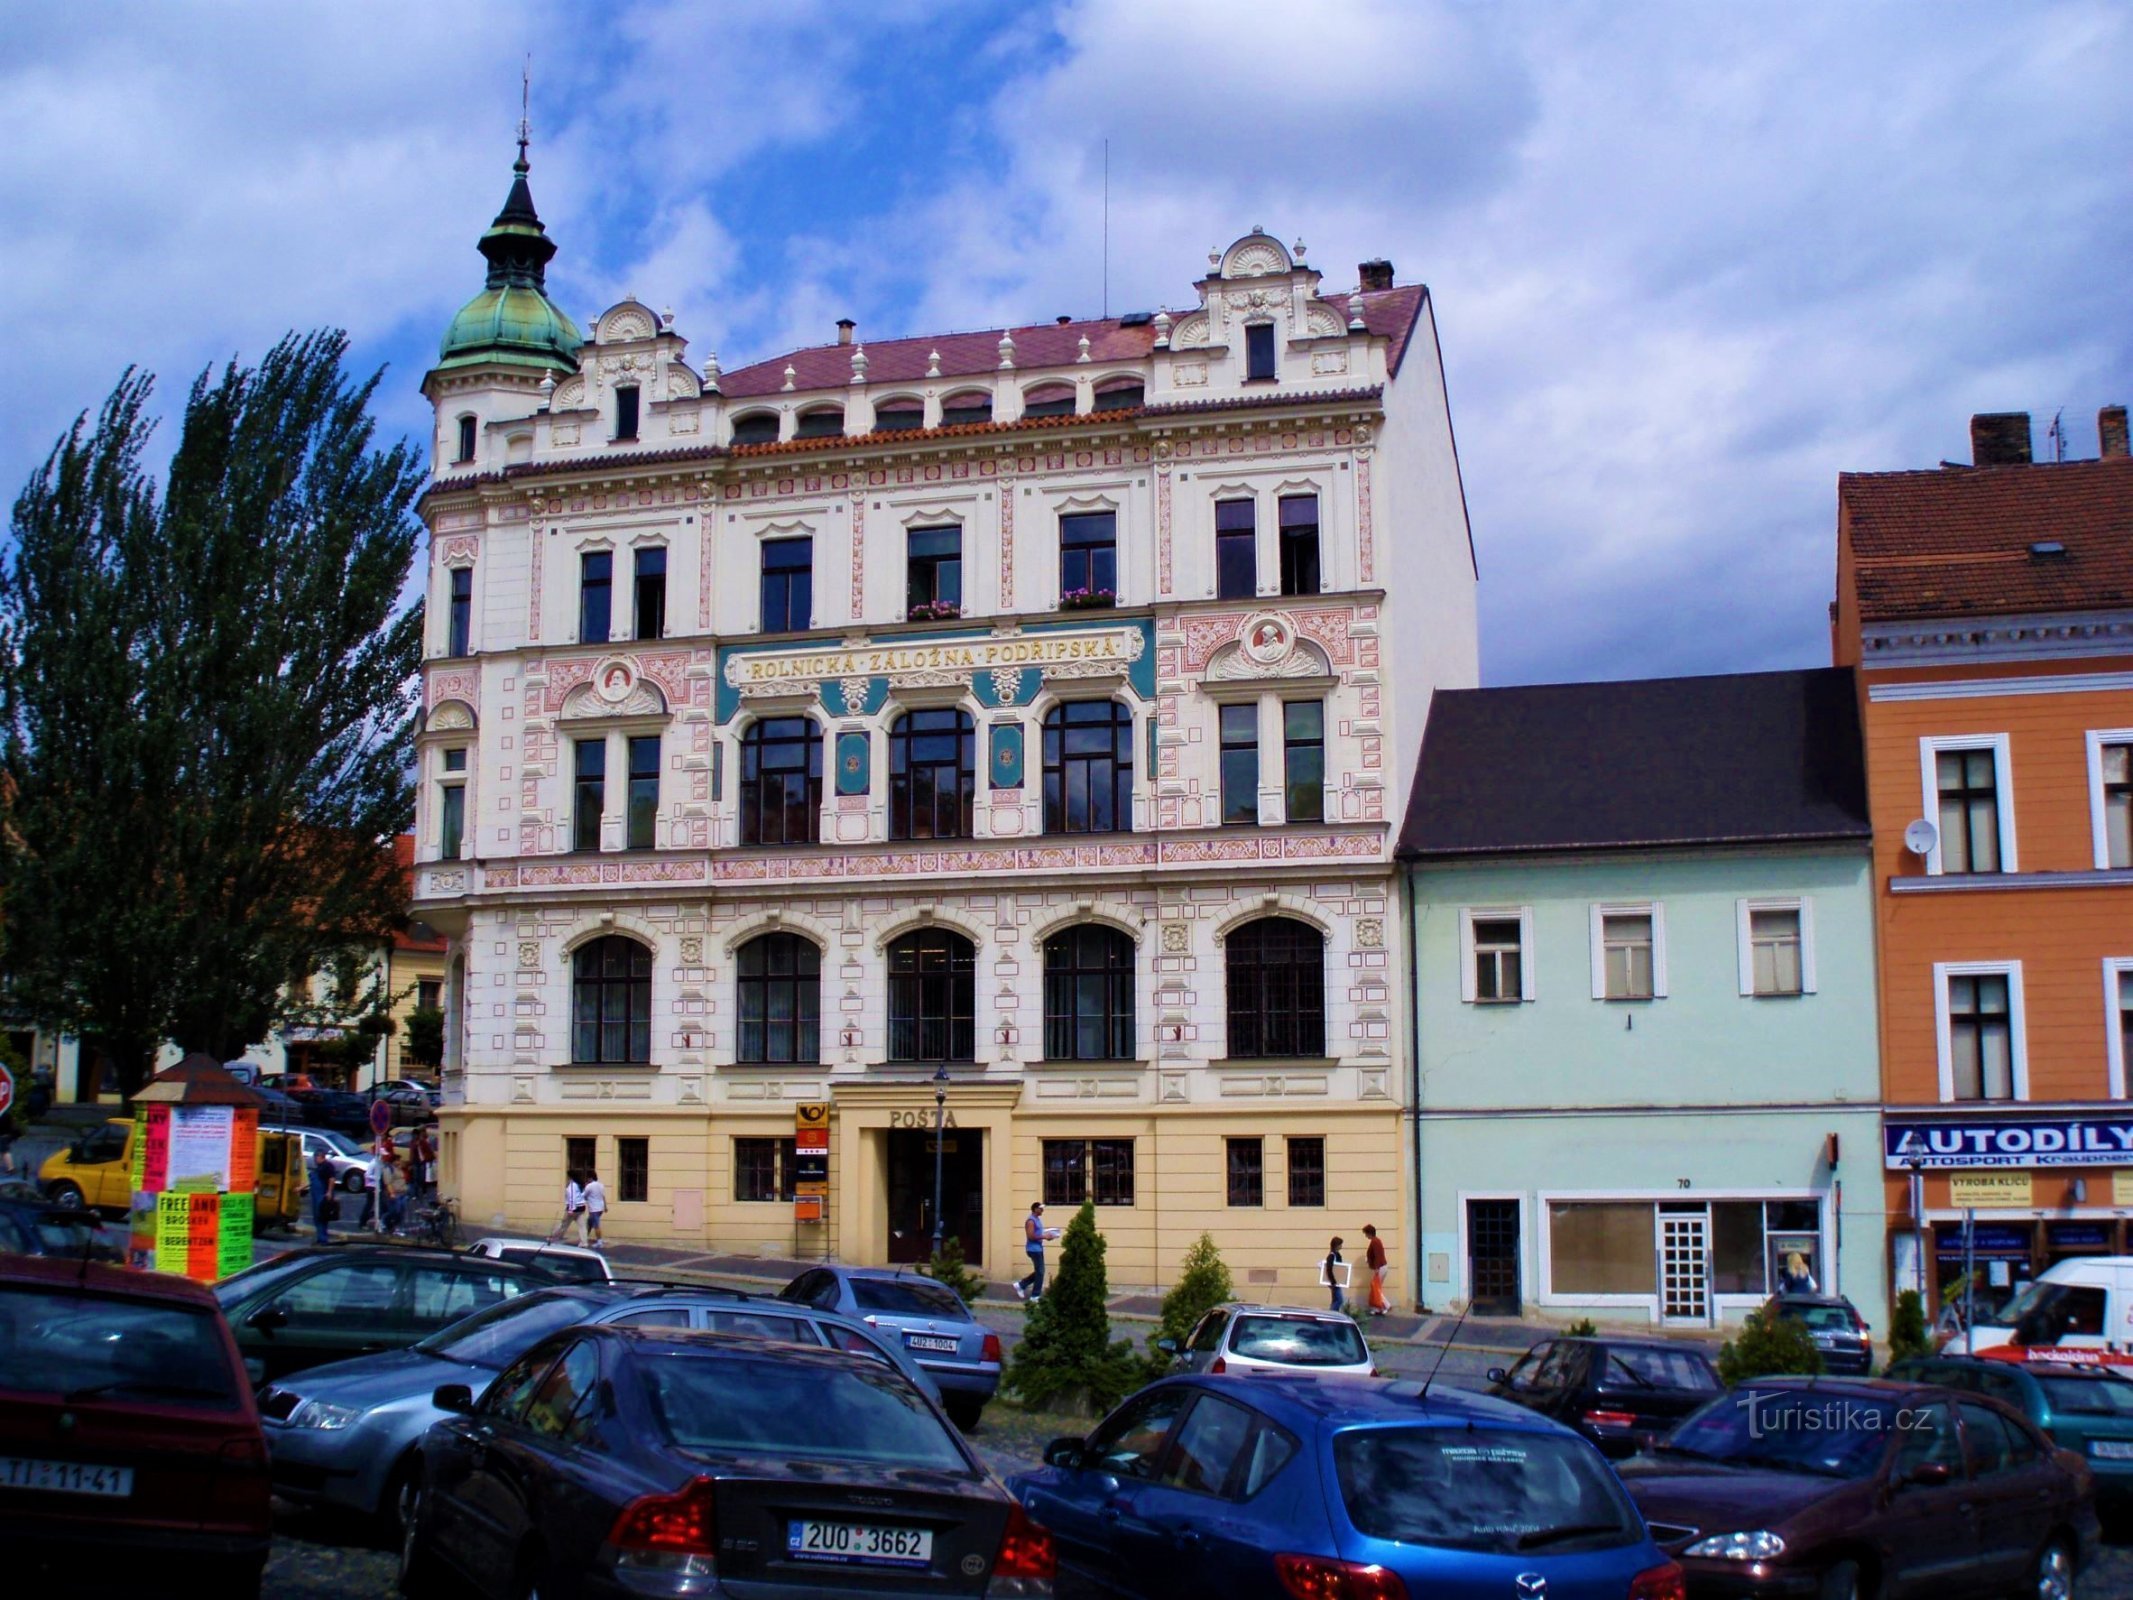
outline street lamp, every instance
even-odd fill
[[[934,1218],[932,1243],[933,1255],[936,1260],[942,1255],[944,1235],[943,1200],[943,1170],[945,1107],[949,1077],[947,1067],[944,1061],[939,1065],[933,1078],[936,1107],[935,1149]]]

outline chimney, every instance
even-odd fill
[[[2098,415],[2100,454],[2103,458],[2128,458],[2129,452],[2128,409],[2123,405],[2102,407]]]
[[[1055,325],[1060,326],[1068,326],[1073,320],[1070,314],[1062,314],[1055,317]]]
[[[1391,289],[1394,285],[1394,268],[1389,260],[1378,258],[1361,263],[1359,268],[1361,290],[1369,291]]]
[[[1990,466],[2028,464],[2032,461],[2031,422],[2028,412],[1974,414],[1970,422],[1974,466]]]
[[[848,346],[853,343],[856,323],[852,318],[840,318],[837,322],[839,345]]]

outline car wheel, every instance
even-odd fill
[[[361,1193],[365,1188],[364,1175],[360,1169],[350,1171],[343,1176],[340,1186],[345,1192],[353,1194]]]
[[[406,1600],[445,1600],[447,1591],[439,1573],[436,1558],[429,1548],[423,1528],[425,1487],[418,1467],[410,1476],[401,1505],[401,1526],[398,1588]]]
[[[982,1398],[959,1394],[948,1394],[943,1397],[943,1407],[951,1420],[958,1428],[967,1432],[976,1427],[981,1417],[985,1402]]]
[[[83,1191],[76,1185],[68,1181],[60,1180],[54,1182],[49,1186],[48,1193],[51,1202],[61,1207],[69,1209],[82,1209],[84,1205]]]
[[[420,1461],[416,1451],[411,1448],[407,1455],[389,1474],[375,1513],[377,1541],[380,1548],[395,1551],[403,1549],[407,1530],[412,1523],[418,1492]]]
[[[2066,1545],[2058,1539],[2047,1543],[2036,1559],[2026,1593],[2038,1600],[2070,1600],[2074,1587],[2074,1560]]]
[[[1837,1563],[1822,1572],[1817,1592],[1818,1600],[1868,1600],[1862,1584],[1860,1568],[1858,1562],[1846,1560]]]

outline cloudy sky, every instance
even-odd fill
[[[451,314],[481,282],[474,242],[506,191],[522,55],[533,54],[534,194],[560,251],[550,282],[579,323],[626,291],[675,310],[693,351],[735,365],[828,337],[841,314],[876,339],[1100,310],[1103,140],[1110,140],[1110,307],[1189,304],[1206,249],[1257,225],[1306,242],[1333,289],[1378,254],[1434,291],[1482,570],[1484,674],[1493,683],[1812,664],[1825,659],[1836,473],[1968,459],[1967,416],[1987,408],[2066,414],[2070,455],[2094,455],[2096,408],[2133,397],[2133,9],[2119,4],[1379,4],[1369,0],[1089,0],[1046,8],[941,0],[755,4],[3,4],[0,26],[0,278],[18,331],[0,406],[0,483],[10,494],[68,423],[134,361],[161,374],[168,404],[205,362],[258,354],[286,327],[346,326],[364,366],[387,366],[378,412],[391,433],[422,431],[418,381]]]

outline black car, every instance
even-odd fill
[[[37,1255],[106,1262],[123,1261],[123,1250],[103,1240],[98,1218],[81,1208],[65,1207],[38,1199],[0,1197],[0,1254]]]
[[[1871,1371],[1872,1351],[1869,1326],[1847,1297],[1827,1295],[1787,1294],[1774,1297],[1766,1306],[1766,1315],[1799,1324],[1810,1334],[1826,1372],[1834,1375],[1865,1376]]]
[[[362,1095],[345,1091],[318,1089],[287,1090],[288,1098],[295,1102],[305,1126],[324,1128],[345,1134],[360,1141],[373,1137],[370,1120],[370,1103]]]
[[[475,1311],[557,1279],[537,1266],[506,1262],[449,1250],[396,1245],[332,1245],[294,1250],[232,1276],[213,1289],[257,1383],[332,1361],[409,1346]]]
[[[941,1412],[902,1375],[862,1356],[746,1336],[594,1325],[562,1330],[509,1365],[476,1401],[465,1386],[439,1388],[434,1401],[451,1414],[425,1434],[402,1547],[401,1591],[407,1596],[586,1597],[711,1594],[826,1596],[844,1594],[1051,1595],[1055,1566],[1052,1544],[982,1465]]]
[[[1697,1348],[1669,1341],[1594,1337],[1566,1337],[1538,1342],[1507,1372],[1499,1367],[1489,1370],[1490,1394],[1524,1406],[1576,1429],[1614,1458],[1630,1456],[1669,1432],[1678,1422],[1722,1392],[1723,1385],[1709,1359]]]

